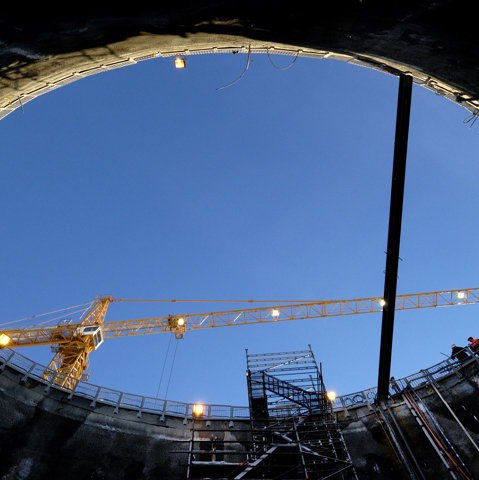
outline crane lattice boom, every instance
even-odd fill
[[[106,311],[111,302],[127,301],[110,297],[96,297],[92,306],[81,323],[51,327],[29,327],[13,330],[0,331],[0,343],[11,348],[38,345],[53,345],[56,355],[45,371],[44,377],[66,388],[73,388],[75,380],[79,380],[88,366],[88,355],[106,338],[119,337],[166,332],[174,332],[177,338],[182,338],[185,331],[209,328],[232,326],[348,315],[382,312],[384,303],[381,297],[346,300],[335,300],[234,310],[196,314],[179,315],[112,322],[105,322]],[[402,295],[396,296],[396,310],[403,310],[479,303],[479,288]]]

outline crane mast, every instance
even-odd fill
[[[81,322],[74,324],[61,323],[53,327],[28,327],[20,329],[0,331],[0,348],[7,346],[12,348],[37,345],[51,345],[55,355],[43,374],[43,378],[66,389],[72,389],[77,381],[84,378],[84,373],[87,369],[89,354],[108,338],[166,332],[173,332],[177,339],[183,338],[186,330],[196,330],[200,329],[306,319],[382,312],[384,303],[381,297],[346,300],[335,300],[224,311],[150,318],[112,322],[104,322],[109,303],[131,300],[115,299],[111,296],[97,297]],[[479,303],[479,288],[452,290],[403,295],[396,296],[395,310],[405,310]]]
[[[72,328],[65,329],[60,326],[48,332],[37,332],[43,340],[34,344],[52,344],[52,350],[55,354],[42,376],[45,380],[71,390],[79,379],[89,379],[84,377],[84,372],[89,368],[89,354],[102,343],[97,334],[101,334],[101,330],[109,303],[112,301],[112,297],[97,297],[81,323],[76,325]]]

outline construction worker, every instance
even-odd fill
[[[479,354],[479,339],[471,337],[469,337],[468,340],[470,342],[469,346],[473,351],[474,353]]]
[[[462,347],[458,347],[454,344],[451,344],[452,352],[451,354],[451,358],[456,359],[461,362],[466,360],[470,357],[469,356],[466,350]]]

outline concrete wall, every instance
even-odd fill
[[[127,480],[148,479],[186,479],[187,454],[170,453],[175,450],[185,450],[187,445],[176,441],[191,439],[192,420],[184,424],[183,418],[168,416],[161,422],[161,415],[145,413],[139,419],[136,411],[121,409],[115,415],[113,407],[97,403],[95,408],[91,408],[91,400],[75,396],[69,401],[67,393],[53,388],[46,395],[45,384],[29,378],[24,385],[21,381],[24,374],[7,367],[0,377],[0,478],[4,480],[25,479],[32,480],[123,479]],[[212,420],[210,429],[214,429],[219,441],[246,438],[245,432],[235,432],[241,429],[241,422],[219,421]],[[199,433],[194,438],[208,441],[211,436],[207,433]],[[206,422],[195,421],[195,429],[206,428]]]
[[[159,56],[251,47],[257,51],[273,48],[293,52],[314,53],[365,65],[396,74],[406,72],[413,74],[417,83],[428,87],[473,111],[479,107],[479,81],[476,68],[479,63],[479,50],[474,29],[467,24],[471,4],[462,0],[411,1],[389,2],[373,0],[340,0],[313,4],[322,12],[314,16],[310,2],[261,1],[197,1],[179,0],[174,2],[158,2],[154,8],[139,1],[123,10],[118,6],[108,9],[83,3],[76,5],[73,14],[47,8],[42,4],[25,8],[21,2],[12,2],[3,6],[0,18],[0,118],[39,95],[88,75],[132,64],[143,59]]]
[[[375,404],[340,412],[338,417],[346,443],[361,479],[408,479],[398,460],[385,426]],[[435,383],[437,389],[476,443],[479,446],[479,364],[477,359],[460,370],[461,378],[455,372]],[[388,403],[427,480],[452,478],[410,411],[402,396],[396,394]],[[430,409],[465,464],[475,478],[479,478],[479,452],[473,445],[430,384],[415,389],[426,405]]]
[[[2,480],[25,479],[31,480],[70,479],[109,479],[142,480],[186,478],[187,455],[171,452],[186,449],[188,445],[177,440],[188,441],[191,437],[192,421],[168,415],[162,422],[160,414],[143,413],[140,419],[136,411],[120,408],[116,415],[114,406],[98,403],[92,408],[91,400],[75,395],[69,401],[67,392],[52,387],[46,394],[44,383],[30,378],[23,384],[24,373],[7,366],[0,376],[0,476]],[[347,446],[360,479],[399,480],[408,478],[398,459],[375,405],[363,406],[338,411],[338,417]],[[462,378],[453,372],[439,381],[436,386],[477,444],[479,444],[479,363],[475,360],[461,369]],[[389,404],[427,479],[451,478],[410,412],[401,396],[394,396]],[[425,384],[416,390],[435,415],[464,462],[475,478],[479,478],[479,454],[430,385]],[[209,442],[213,430],[219,441],[243,441],[249,438],[245,430],[249,428],[249,421],[212,420],[208,425],[205,420],[195,420],[195,429],[206,430],[196,434],[195,439]],[[232,455],[225,461],[242,461],[238,456]]]

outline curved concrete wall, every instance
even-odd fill
[[[70,400],[67,392],[53,388],[45,393],[45,383],[31,378],[23,381],[25,375],[8,365],[0,376],[0,478],[4,480],[25,479],[32,480],[123,479],[127,480],[148,479],[181,479],[186,478],[187,454],[171,452],[185,450],[191,437],[192,420],[186,420],[177,416],[143,413],[139,419],[137,411],[121,408],[116,415],[114,407],[99,402],[93,407],[90,399],[75,395]],[[211,420],[207,425],[220,440],[242,441],[249,436],[243,431],[249,427],[249,421]],[[211,440],[209,434],[196,433],[195,439]],[[195,420],[195,429],[206,427],[206,421]]]
[[[0,378],[0,456],[0,476],[1,480],[26,479],[109,479],[166,478],[177,479],[186,477],[186,460],[179,455],[175,456],[168,452],[176,448],[173,439],[179,439],[188,434],[180,419],[169,418],[165,425],[158,425],[155,419],[145,416],[140,422],[134,413],[122,411],[120,415],[112,415],[112,409],[100,405],[95,409],[88,408],[90,402],[75,397],[71,402],[54,390],[47,396],[43,391],[44,385],[34,380],[29,380],[23,385],[19,383],[18,374],[7,368]]]
[[[144,412],[139,418],[137,410],[92,402],[89,398],[56,388],[46,388],[46,381],[25,377],[25,372],[7,364],[0,377],[0,476],[2,480],[25,479],[32,480],[71,479],[123,479],[132,480],[175,479],[186,478],[187,453],[172,453],[187,450],[187,443],[191,437],[192,419]],[[415,390],[435,416],[473,476],[479,478],[478,453],[435,391],[433,385],[438,389],[477,445],[479,444],[479,406],[477,401],[479,390],[479,360],[472,357],[467,363],[449,370],[435,381],[432,369],[408,378],[411,383],[417,385]],[[338,418],[347,446],[360,480],[372,479],[385,480],[409,478],[399,461],[388,431],[375,404],[363,404],[337,410]],[[409,410],[401,395],[396,395],[389,401],[389,405],[426,478],[432,480],[449,477],[446,469]],[[204,429],[195,433],[195,440],[208,442],[213,431],[220,441],[237,441],[239,452],[243,441],[249,440],[249,420],[227,419],[195,420],[195,430]],[[238,455],[230,454],[226,461],[245,461]]]
[[[474,446],[434,389],[434,385],[477,445],[479,445],[479,406],[477,401],[479,393],[479,362],[476,357],[472,363],[451,374],[436,381],[432,378],[427,376],[415,390],[428,409],[432,411],[438,422],[464,463],[471,473],[473,478],[479,478],[479,451]],[[378,410],[377,405],[344,410],[337,415],[348,448],[360,478],[384,480],[409,479],[404,468],[398,461],[397,452],[393,449],[391,436]],[[394,395],[388,402],[390,408],[425,477],[430,480],[452,478],[448,471],[410,410],[402,395]]]
[[[320,4],[321,14],[314,15],[308,3],[233,1],[216,2],[204,1],[191,3],[183,0],[170,5],[165,2],[156,7],[142,7],[141,1],[123,12],[119,6],[113,11],[80,5],[76,14],[66,15],[40,7],[24,9],[18,2],[11,2],[0,19],[0,118],[35,97],[85,76],[157,56],[198,53],[247,48],[263,52],[271,48],[294,54],[299,52],[346,60],[396,74],[401,72],[413,74],[416,82],[434,90],[474,112],[479,108],[479,85],[476,68],[479,63],[479,50],[474,47],[477,42],[473,29],[466,25],[464,16],[469,9],[468,3],[461,1],[417,1],[391,2],[342,0]]]

